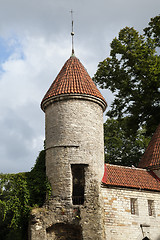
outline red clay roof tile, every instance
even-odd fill
[[[138,167],[143,168],[152,168],[159,167],[160,165],[160,124],[159,124],[155,132],[152,137],[150,142],[146,150],[139,163]]]
[[[71,56],[65,63],[58,75],[45,95],[42,101],[41,106],[45,100],[47,100],[52,97],[64,94],[81,94],[90,95],[100,99],[103,101],[105,106],[107,106],[107,104],[105,100],[89,75],[82,64],[79,60],[79,59],[74,56]]]
[[[104,175],[102,180],[102,184],[103,183],[109,186],[125,187],[130,188],[134,188],[138,189],[149,190],[160,191],[160,180],[152,171],[148,171],[145,169],[120,166],[115,165],[105,164],[105,168]]]

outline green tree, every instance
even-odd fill
[[[0,177],[0,210],[1,214],[0,229],[0,239],[4,240],[9,239],[9,235],[11,240],[12,239],[21,239],[23,232],[24,234],[24,229],[26,229],[28,224],[28,217],[30,210],[29,202],[30,198],[30,195],[29,190],[27,186],[27,181],[26,174],[22,173],[18,173],[20,174],[1,174]]]
[[[155,40],[155,45],[159,47],[160,47],[160,16],[155,16],[157,17],[151,18],[151,19],[148,25],[150,25],[144,29],[145,35],[146,36],[149,38],[151,38]]]
[[[127,130],[128,134],[136,135],[138,130],[142,128],[145,124],[146,129],[146,133],[149,137],[154,131],[159,123],[160,115],[160,58],[159,54],[160,40],[160,15],[150,20],[149,27],[144,29],[144,34],[141,35],[133,28],[126,27],[119,32],[118,38],[114,38],[111,45],[110,57],[99,63],[97,72],[94,77],[94,81],[102,88],[106,88],[111,90],[115,97],[111,105],[111,109],[106,113],[109,117],[117,119],[122,119],[127,115]]]
[[[51,193],[51,189],[50,185],[47,180],[46,176],[45,165],[45,150],[40,152],[40,153],[32,170],[29,172],[14,174],[0,174],[0,240],[27,240],[28,218],[29,218],[30,210],[35,207],[41,207],[45,201],[46,197],[46,192],[49,196]]]
[[[126,136],[126,124],[127,118],[124,118],[124,119],[120,121],[113,119],[107,119],[107,120],[104,124],[104,141],[105,149],[104,147],[105,153],[105,162],[113,164],[126,166],[130,166],[134,165],[136,167],[138,163],[140,158],[144,152],[145,149],[149,142],[150,138],[144,137],[145,129],[138,130],[136,136]]]

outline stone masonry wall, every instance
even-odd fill
[[[160,169],[156,170],[153,170],[156,175],[160,178]]]
[[[152,240],[160,240],[160,192],[145,191],[132,189],[120,188],[108,188],[103,186],[102,191],[105,207],[105,223],[106,239],[109,240],[141,240],[146,236]],[[131,214],[131,210],[130,199],[132,198],[137,199],[137,214]],[[154,206],[153,212],[154,212],[153,216],[149,216],[148,207],[148,200],[153,200]]]

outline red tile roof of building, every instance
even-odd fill
[[[79,59],[74,56],[71,56],[65,63],[58,75],[45,95],[42,101],[41,106],[43,105],[44,101],[54,97],[66,94],[87,95],[95,97],[101,100],[106,108],[107,104],[105,100],[95,85],[93,81],[82,64],[79,60]]]
[[[104,175],[102,181],[105,185],[112,186],[122,187],[131,188],[141,189],[145,190],[149,190],[160,191],[160,180],[152,171],[148,171],[145,169],[135,168],[120,166],[115,165],[105,164],[105,170]]]
[[[156,168],[160,166],[160,123],[152,137],[150,142],[144,154],[141,159],[140,163],[139,163],[138,167],[143,168]]]

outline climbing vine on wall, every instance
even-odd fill
[[[51,188],[49,182],[47,181],[45,167],[45,150],[40,152],[40,153],[36,161],[34,168],[29,172],[14,174],[0,174],[0,240],[23,240],[27,239],[27,234],[28,222],[29,214],[32,208],[37,207],[41,207],[46,199],[46,192],[49,196],[51,193]]]

